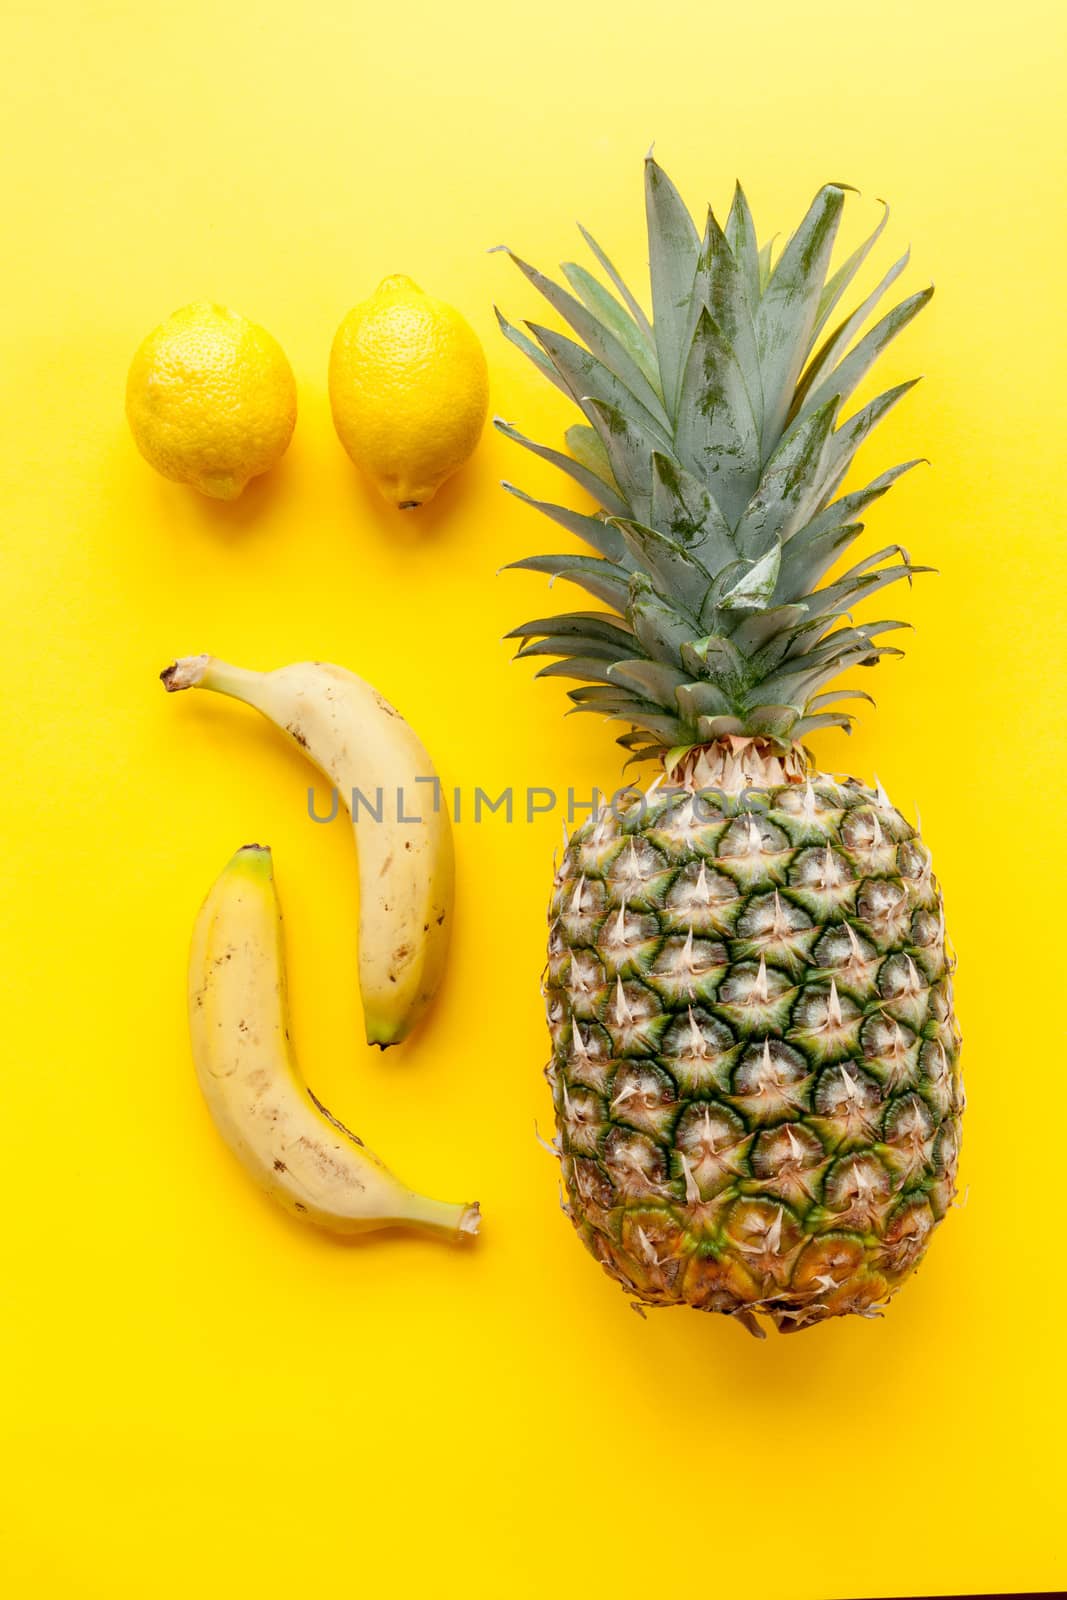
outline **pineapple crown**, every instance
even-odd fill
[[[621,719],[631,727],[619,740],[634,760],[666,757],[669,766],[690,748],[732,737],[785,753],[816,728],[852,724],[840,701],[872,698],[861,690],[825,687],[844,669],[903,653],[879,641],[903,622],[854,622],[850,606],[918,570],[900,545],[889,545],[825,584],[822,579],[864,528],[857,517],[917,461],[893,466],[863,488],[835,498],[856,453],[873,428],[917,380],[887,390],[842,421],[844,406],[881,352],[931,298],[932,287],[911,295],[860,332],[909,259],[905,252],[865,300],[824,334],[832,315],[887,224],[887,208],[874,232],[831,274],[830,261],[847,185],[825,185],[775,261],[770,241],[759,247],[749,206],[738,184],[724,229],[709,209],[702,239],[676,189],[650,155],[644,164],[652,312],[651,322],[602,249],[583,227],[582,235],[613,290],[579,264],[561,268],[573,294],[510,252],[511,258],[582,342],[531,321],[527,335],[496,311],[501,329],[557,388],[576,402],[587,420],[566,430],[569,455],[534,442],[498,418],[499,431],[568,474],[599,506],[594,515],[534,499],[508,482],[503,486],[577,536],[597,554],[538,555],[511,564],[572,581],[610,609],[567,613],[526,622],[507,636],[522,641],[518,656],[554,656],[537,674],[580,680],[569,692],[575,710]]]

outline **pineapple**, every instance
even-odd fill
[[[842,321],[834,313],[886,224],[831,271],[844,187],[826,185],[776,259],[758,239],[740,186],[723,228],[710,211],[702,239],[675,188],[651,156],[645,164],[652,320],[589,234],[584,234],[608,284],[574,263],[562,268],[573,293],[512,257],[581,342],[530,322],[528,335],[498,314],[502,329],[585,414],[557,453],[498,421],[502,433],[559,467],[598,503],[595,515],[517,494],[582,540],[593,552],[535,556],[514,564],[580,585],[603,607],[536,619],[512,631],[522,657],[551,657],[540,673],[573,679],[573,709],[621,719],[628,758],[658,765],[649,788],[620,790],[566,844],[551,898],[546,996],[553,1055],[549,1067],[568,1213],[586,1246],[639,1305],[682,1305],[727,1314],[762,1335],[761,1318],[788,1332],[846,1313],[875,1316],[916,1265],[955,1194],[963,1091],[941,896],[918,832],[876,787],[818,771],[803,741],[817,729],[851,723],[842,701],[871,696],[830,683],[843,671],[899,652],[883,641],[901,622],[853,620],[856,603],[920,569],[894,544],[841,570],[838,560],[863,530],[859,517],[914,461],[890,468],[861,489],[838,493],[860,445],[911,384],[897,385],[849,414],[848,400],[885,346],[922,309],[932,290],[912,294],[862,331],[907,257]]]

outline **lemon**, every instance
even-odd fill
[[[353,308],[340,324],[333,343],[329,369],[329,391],[336,430],[349,456],[373,481],[385,498],[400,509],[410,509],[430,500],[443,481],[465,463],[474,450],[484,426],[488,402],[488,377],[484,352],[473,330],[455,308],[424,293],[408,276],[396,275],[385,278],[372,297]]]
[[[230,501],[240,495],[249,480],[275,466],[289,444],[296,420],[296,389],[292,371],[281,347],[265,329],[225,306],[200,300],[175,311],[142,342],[133,359],[128,376],[126,402],[128,420],[139,451],[164,477],[191,485],[207,496]]]

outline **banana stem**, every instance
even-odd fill
[[[263,681],[268,675],[235,666],[207,654],[201,654],[178,659],[160,674],[161,680],[169,693],[196,687],[216,691],[241,700],[259,709]]]
[[[412,1227],[437,1236],[444,1235],[456,1243],[475,1237],[478,1233],[480,1222],[480,1210],[478,1201],[468,1204],[457,1204],[436,1201],[410,1191],[401,1215],[396,1218],[398,1224]]]

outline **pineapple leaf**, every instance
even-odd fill
[[[686,728],[681,719],[665,715],[658,706],[646,711],[638,702],[634,702],[635,709],[626,713],[627,718],[638,727],[655,734],[663,747],[668,747],[684,740],[686,736]]]
[[[846,733],[851,733],[854,718],[849,713],[825,713],[803,717],[794,724],[793,731],[793,739],[800,739],[815,729],[833,726],[842,727]]]
[[[564,435],[568,450],[576,460],[603,481],[611,483],[613,479],[610,464],[600,436],[594,428],[585,423],[575,423],[566,429]]]
[[[775,606],[770,609],[758,611],[742,619],[730,636],[734,646],[751,659],[755,657],[761,667],[766,668],[766,654],[776,641],[783,640],[782,651],[786,649],[797,628],[806,619],[808,608],[804,603]]]
[[[852,281],[887,225],[889,217],[889,208],[884,201],[878,201],[883,207],[883,214],[873,232],[828,279],[820,297],[818,310],[812,336],[816,338],[835,307]]]
[[[525,642],[512,658],[517,660],[539,655],[584,657],[609,662],[624,660],[628,652],[626,648],[576,634],[546,634],[542,638]],[[628,645],[631,650],[633,643],[632,638]]]
[[[766,705],[746,712],[744,723],[745,731],[782,739],[790,743],[796,737],[795,730],[798,714],[802,708],[792,705]]]
[[[693,625],[678,614],[677,609],[665,605],[655,593],[649,579],[639,572],[630,576],[626,613],[638,640],[649,658],[684,666],[681,652],[683,647],[692,643]]]
[[[571,457],[529,439],[500,417],[494,419],[494,427],[506,437],[521,445],[533,454],[551,463],[566,473],[600,504],[605,510],[613,514],[626,516],[628,507],[615,488],[602,480]]]
[[[655,588],[680,611],[687,610],[694,619],[698,617],[712,580],[706,569],[678,544],[652,528],[629,520],[617,519],[612,525],[618,528],[627,550],[627,564],[647,574]]]
[[[624,653],[630,654],[635,650],[634,636],[629,626],[621,617],[606,612],[572,612],[534,620],[518,626],[503,637],[507,639],[554,635],[583,636],[607,643],[617,644]]]
[[[522,351],[538,369],[561,392],[571,399],[571,392],[543,351],[526,334],[509,322],[500,310],[494,306],[494,310],[499,326],[507,339]]]
[[[629,505],[629,515],[647,523],[651,508],[651,462],[657,441],[642,431],[633,419],[620,409],[595,399],[589,399],[585,405],[604,446],[613,475]]]
[[[679,391],[686,357],[685,339],[689,317],[689,303],[695,277],[700,240],[691,217],[674,185],[650,155],[645,161],[645,194],[655,338],[664,401],[669,418],[677,416]]]
[[[870,314],[907,265],[910,252],[906,252],[893,265],[866,299],[835,328],[813,356],[798,385],[792,408],[794,416],[804,409],[809,392],[822,373],[830,370],[839,359]]]
[[[762,421],[763,405],[762,386],[754,326],[744,279],[724,234],[709,206],[704,237],[699,254],[687,348],[691,343],[700,306],[706,306],[725,341],[734,350],[758,429]]]
[[[701,742],[709,742],[733,735],[739,735],[744,732],[746,724],[740,716],[701,717],[698,721],[698,731]]]
[[[806,704],[812,692],[850,666],[859,664],[872,665],[884,655],[901,655],[902,651],[886,646],[875,646],[851,630],[840,630],[840,634],[831,636],[834,641],[842,634],[848,634],[851,642],[847,644],[831,643],[821,649],[790,660],[786,671],[772,675],[749,694],[749,705],[754,706],[782,702],[788,697],[793,703]]]
[[[648,344],[650,350],[655,350],[655,340],[652,328],[642,307],[627,286],[606,254],[587,229],[579,223],[579,230],[589,249],[616,289]]]
[[[758,260],[759,290],[761,297],[766,290],[771,276],[774,239],[770,239],[759,249]]]
[[[758,610],[766,607],[773,594],[781,562],[782,546],[777,540],[768,552],[754,562],[742,563],[745,568],[725,589],[720,590],[714,604],[720,610]]]
[[[706,681],[681,685],[676,692],[676,698],[680,709],[686,718],[695,723],[700,716],[710,716],[728,713],[732,710],[730,702],[719,685]]]
[[[734,524],[754,492],[759,476],[759,435],[738,361],[706,308],[702,308],[684,371],[674,449],[681,464],[706,483],[728,524]]]
[[[684,651],[682,664],[687,669],[704,678],[710,678],[724,688],[728,687],[737,693],[746,683],[748,670],[746,661],[731,640],[721,635],[710,634],[699,640],[690,642]]]
[[[785,542],[814,513],[819,501],[822,464],[838,407],[837,398],[833,396],[787,431],[765,469],[756,492],[737,526],[735,537],[738,550],[744,556],[765,548],[770,537]]]
[[[636,761],[735,735],[758,736],[783,749],[815,728],[851,726],[849,700],[870,697],[832,685],[842,671],[902,653],[886,639],[901,621],[855,622],[851,608],[922,569],[896,544],[837,572],[840,557],[862,532],[861,514],[916,462],[891,467],[859,489],[840,492],[864,440],[913,383],[885,390],[842,421],[842,410],[891,341],[930,299],[928,289],[876,310],[908,260],[902,256],[861,304],[833,326],[837,309],[886,229],[888,212],[836,270],[829,270],[847,186],[824,185],[783,247],[759,245],[747,202],[738,185],[724,229],[710,210],[702,239],[673,185],[650,156],[644,173],[654,325],[594,240],[582,230],[600,269],[565,262],[559,283],[513,258],[568,326],[567,334],[530,323],[522,334],[500,317],[502,330],[585,414],[566,434],[569,456],[534,443],[500,421],[501,431],[562,470],[598,502],[595,516],[507,488],[590,546],[590,555],[537,555],[513,565],[583,586],[605,610],[575,610],[525,623],[509,635],[546,676],[579,680],[568,692],[573,711],[597,712],[632,724],[619,741]]]
[[[600,518],[588,516],[563,506],[535,499],[509,482],[504,481],[501,486],[517,499],[548,516],[589,545],[600,555],[622,566],[631,566],[631,562],[624,542],[617,530]]]
[[[812,696],[807,703],[809,710],[846,700],[864,700],[873,706],[877,704],[870,694],[861,690],[840,688]]]
[[[827,503],[845,476],[855,455],[873,429],[901,398],[919,382],[913,378],[878,396],[858,411],[834,432],[827,445],[827,463],[829,475],[824,488],[823,504]]]
[[[810,350],[816,315],[845,196],[842,187],[829,184],[819,191],[801,224],[786,245],[769,279],[756,314],[756,333],[762,371],[767,439],[777,440],[790,408],[793,392]]]
[[[834,395],[842,402],[848,398],[878,357],[891,341],[929,301],[934,291],[931,286],[909,297],[886,314],[821,382],[814,385],[806,397],[803,409],[805,414],[811,407],[821,406]]]
[[[593,684],[566,691],[569,697],[577,704],[591,707],[598,707],[613,703],[632,704],[633,697],[617,686]]]
[[[717,503],[704,485],[673,460],[655,451],[652,457],[652,494],[651,521],[698,557],[709,573],[715,573],[737,557],[733,536]]]
[[[669,423],[660,398],[630,352],[611,330],[607,327],[580,302],[553,281],[509,250],[511,260],[549,303],[570,325],[587,347],[590,354],[669,432]],[[561,364],[557,354],[550,350],[549,354],[558,368]],[[564,378],[569,381],[567,370],[563,370]]]
[[[903,653],[888,646],[876,647],[870,641],[882,633],[909,627],[903,622],[890,620],[864,624],[863,626],[848,625],[826,633],[805,652],[789,657],[782,671],[794,674],[826,667],[838,672],[845,663],[855,660],[870,665],[879,653]],[[774,679],[764,681],[763,688]]]
[[[750,313],[753,318],[759,302],[761,290],[759,254],[755,227],[749,206],[739,181],[735,186],[734,196],[725,227],[725,235],[744,285]]]
[[[561,578],[582,588],[623,615],[626,609],[629,593],[627,572],[609,561],[594,557],[585,557],[571,553],[564,555],[533,556],[508,564],[509,569],[523,569],[548,574],[552,579]]]
[[[784,546],[781,566],[775,596],[777,600],[785,602],[797,594],[808,594],[814,585],[834,562],[840,552],[855,540],[863,529],[863,523],[838,524],[831,518],[829,525],[821,528],[808,537],[808,529],[797,535]]]
[[[889,469],[863,489],[855,491],[834,501],[794,535],[785,546],[777,591],[778,597],[783,598],[800,593],[810,593],[836,557],[838,552],[859,535],[864,524],[849,520],[884,494],[897,479],[920,462],[913,460]]]
[[[796,532],[788,543],[800,551],[807,540],[820,534],[827,528],[850,521],[870,504],[884,495],[897,479],[920,463],[921,458],[915,458],[885,471],[864,488],[854,491],[833,501]]]
[[[628,312],[586,268],[577,263],[567,262],[562,264],[562,271],[580,299],[593,315],[614,335],[632,358],[660,401],[658,368],[655,359],[654,345]]]
[[[562,677],[578,679],[587,682],[610,685],[612,681],[609,675],[611,662],[587,656],[572,656],[547,663],[539,668],[534,677]]]
[[[660,706],[670,707],[674,704],[676,691],[688,682],[686,675],[677,669],[659,661],[649,661],[638,657],[615,662],[609,669],[610,681],[615,682]]]
[[[528,322],[528,327],[568,386],[572,396],[591,422],[595,421],[590,411],[590,400],[597,400],[633,417],[637,424],[669,449],[669,428],[643,405],[609,368],[583,347],[565,336],[536,323]]]
[[[853,567],[836,582],[823,589],[817,590],[809,596],[810,609],[813,617],[824,616],[835,611],[843,602],[866,597],[891,583],[907,578],[910,582],[913,575],[933,570],[927,567],[916,566],[907,561],[875,569],[873,564],[889,555],[900,551],[900,546],[890,546]]]

